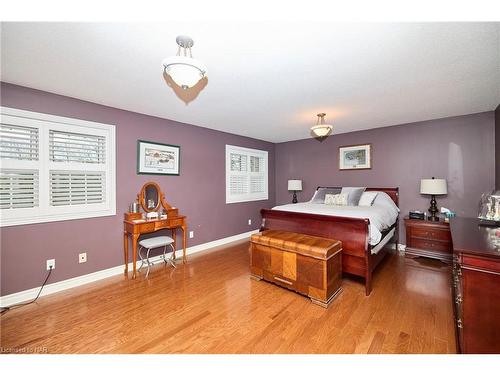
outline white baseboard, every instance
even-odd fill
[[[117,266],[92,273],[45,285],[40,296],[44,296],[86,284],[124,273],[124,265]],[[250,237],[253,233],[258,233],[258,230],[251,231],[228,237],[198,245],[190,247],[186,249],[188,255],[207,250],[219,246]],[[40,286],[32,289],[27,290],[7,295],[0,297],[0,306],[3,307],[9,306],[34,299],[40,290]],[[182,257],[182,250],[176,250],[176,256],[178,259]],[[150,258],[153,262],[161,259],[161,255]],[[132,261],[128,266],[129,270],[133,268]],[[140,261],[136,261],[136,266],[140,267]]]

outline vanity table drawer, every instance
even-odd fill
[[[149,222],[151,223],[144,223],[140,224],[140,232],[143,233],[153,232],[155,229],[155,223],[153,222]]]
[[[172,226],[179,226],[183,225],[183,219],[181,218],[179,219],[174,219],[170,220],[170,221],[169,225]]]

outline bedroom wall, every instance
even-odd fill
[[[188,216],[188,230],[195,230],[195,237],[188,240],[188,247],[257,229],[260,224],[260,208],[274,206],[274,145],[271,143],[117,109],[58,95],[1,82],[1,105],[9,107],[116,125],[116,148],[117,216],[8,227],[1,228],[1,296],[39,286],[46,276],[45,265],[46,259],[56,258],[56,267],[50,279],[51,283],[123,264],[123,214],[134,199],[144,183],[151,180],[160,184],[169,203],[179,208],[181,213]],[[244,203],[225,204],[225,144],[261,149],[269,151],[269,200]],[[181,146],[181,166],[180,176],[136,175],[136,143],[138,139],[152,140]],[[88,263],[78,264],[78,252],[87,251]],[[252,225],[248,226],[248,219],[252,219]]]
[[[345,186],[400,187],[401,218],[408,214],[409,209],[427,210],[430,204],[430,197],[419,195],[419,183],[421,178],[429,178],[433,176],[448,179],[448,195],[444,197],[437,197],[438,207],[444,206],[453,210],[460,216],[475,217],[481,193],[493,189],[495,185],[494,169],[495,165],[495,113],[492,111],[481,113],[361,131],[331,136],[321,143],[314,139],[308,139],[277,144],[275,149],[276,163],[276,204],[291,203],[292,197],[287,188],[287,179],[302,179],[304,191],[298,194],[299,201],[309,200],[317,186]],[[339,171],[338,146],[372,143],[372,170]],[[400,242],[405,244],[404,225],[400,225]],[[497,161],[499,143],[497,139]]]
[[[495,176],[496,184],[495,182],[496,190],[500,190],[500,104],[496,107],[495,114],[495,169]]]

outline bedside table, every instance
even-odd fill
[[[405,220],[406,238],[406,247],[405,254],[411,256],[420,256],[438,259],[447,263],[452,263],[452,246],[450,229],[449,224],[443,221],[435,222],[426,220],[410,219],[406,216]]]

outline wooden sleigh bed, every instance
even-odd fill
[[[387,245],[381,248],[376,254],[372,254],[372,250],[375,246],[369,244],[369,219],[321,215],[266,209],[261,209],[262,220],[261,231],[271,229],[282,230],[338,240],[342,241],[342,272],[363,277],[365,281],[365,291],[367,296],[372,292],[372,275],[374,270],[384,257],[388,249]],[[399,208],[399,188],[367,188],[366,191],[381,191],[387,193]],[[399,226],[398,218],[395,223],[389,228],[382,232],[382,241],[394,228],[394,234],[391,240],[397,244],[398,240]]]

